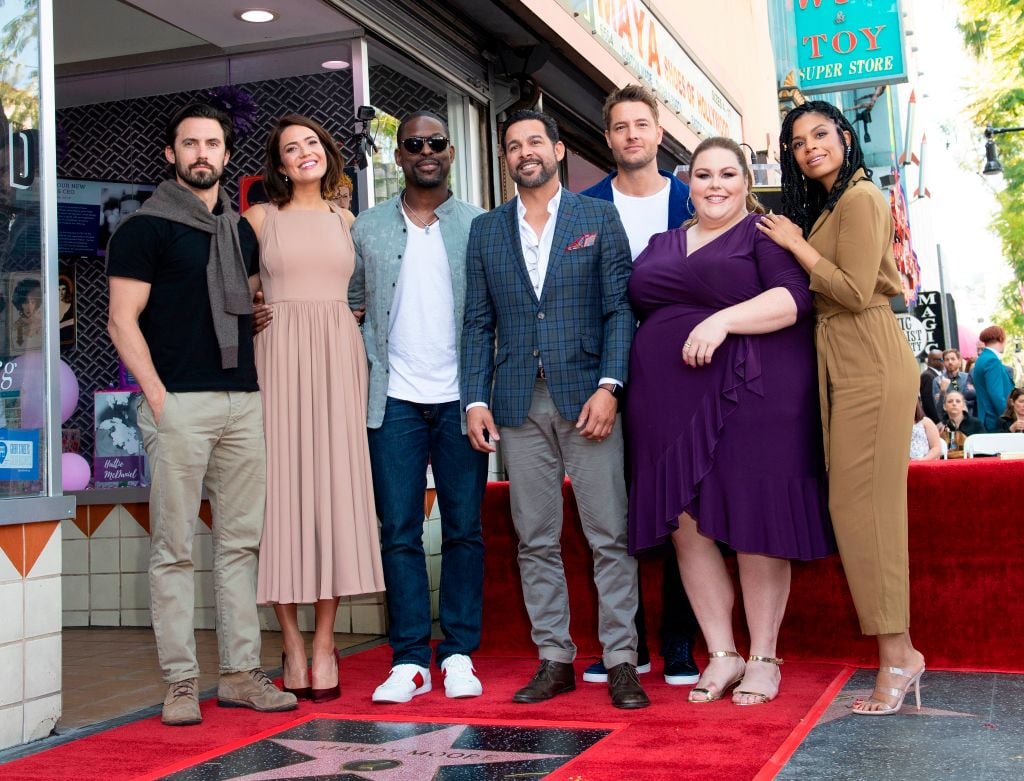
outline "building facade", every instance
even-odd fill
[[[432,4],[403,0],[294,0],[266,25],[243,22],[236,0],[9,0],[0,6],[0,28],[18,31],[19,51],[4,52],[7,71],[0,85],[3,113],[0,273],[0,661],[0,749],[49,735],[61,713],[61,627],[149,625],[149,518],[144,464],[121,411],[130,407],[132,388],[106,335],[105,236],[168,172],[162,161],[162,125],[176,106],[198,97],[228,106],[242,137],[227,172],[226,189],[238,203],[261,170],[266,129],[279,115],[297,110],[321,121],[342,146],[356,186],[355,211],[398,193],[402,183],[393,159],[397,122],[407,112],[427,108],[447,118],[457,153],[451,188],[460,197],[488,208],[513,195],[496,142],[502,118],[517,107],[539,107],[555,116],[570,152],[562,179],[572,189],[584,188],[614,165],[603,137],[601,106],[609,90],[639,80],[655,88],[666,133],[659,163],[670,170],[685,162],[702,137],[721,134],[743,141],[767,159],[778,131],[775,75],[766,5],[755,0],[724,0],[713,5],[690,0],[460,0]],[[213,628],[210,517],[206,504],[196,520],[197,627]],[[349,599],[339,612],[338,631],[382,633],[387,623],[381,594]],[[425,499],[425,528],[435,606],[440,547],[438,514],[430,489]]]

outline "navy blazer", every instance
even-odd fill
[[[602,376],[626,382],[635,320],[628,300],[627,285],[632,266],[629,242],[615,207],[611,203],[571,193],[563,187],[543,290],[538,301],[525,264],[520,239],[516,198],[473,220],[468,241],[466,303],[460,361],[461,400],[464,406],[476,402],[489,403],[496,425],[520,427],[530,408],[538,364],[542,360],[552,398],[561,417],[574,422]]]
[[[659,169],[659,173],[670,181],[667,230],[681,227],[684,222],[694,215],[690,194],[688,186],[675,176],[667,171]],[[608,201],[614,201],[612,181],[618,173],[616,169],[596,184],[582,191],[580,194]]]

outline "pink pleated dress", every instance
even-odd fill
[[[384,591],[384,587],[366,431],[368,379],[363,340],[347,303],[348,283],[354,268],[354,246],[341,213],[278,209],[268,204],[260,238],[260,273],[266,302],[274,307],[271,325],[255,337],[256,359],[264,410],[268,470],[265,526],[260,547],[257,597],[259,603],[311,603],[320,599]]]

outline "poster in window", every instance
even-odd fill
[[[7,277],[6,296],[8,304],[7,317],[7,351],[11,356],[42,349],[44,324],[43,294],[40,274],[36,272],[10,272]]]
[[[59,340],[62,355],[76,347],[77,327],[77,289],[74,263],[61,260],[58,271],[58,300],[57,304],[58,316]]]

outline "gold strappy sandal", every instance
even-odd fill
[[[737,689],[733,694],[756,698],[756,700],[751,702],[740,702],[732,701],[735,705],[745,706],[766,704],[775,698],[777,694],[771,697],[763,693]],[[780,666],[784,663],[783,659],[775,657],[769,657],[751,654],[748,658],[747,662],[760,662],[772,664]]]
[[[696,687],[690,690],[688,701],[692,703],[699,704],[714,702],[720,700],[727,691],[738,684],[742,680],[745,668],[740,671],[739,675],[722,687],[713,691],[704,687]],[[743,659],[736,651],[716,651],[714,652],[709,652],[709,659],[717,658],[733,657]],[[702,699],[694,699],[693,695],[699,692],[706,696]]]

